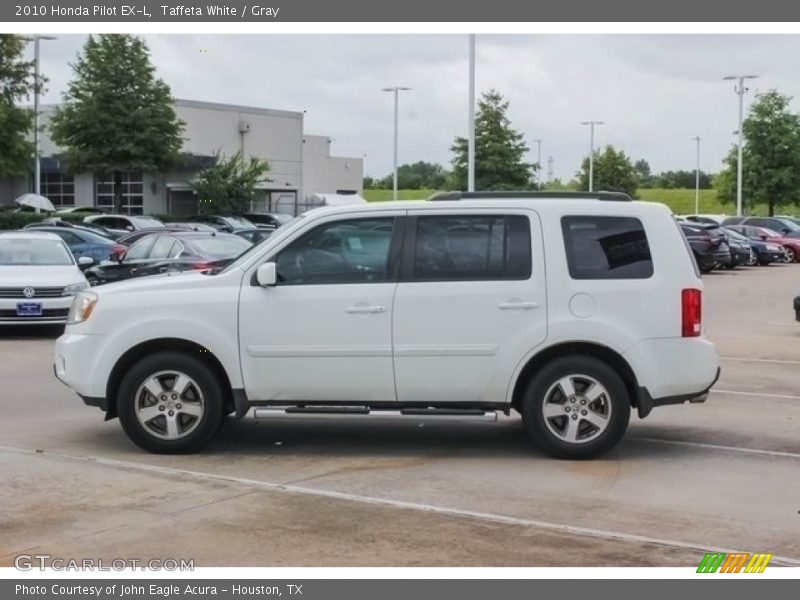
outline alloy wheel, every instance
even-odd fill
[[[550,432],[562,441],[572,444],[582,444],[592,441],[602,434],[610,426],[612,409],[609,392],[597,379],[588,375],[580,374],[573,374],[561,378],[550,386],[546,393],[541,407],[545,424]]]
[[[135,414],[138,421],[152,436],[166,440],[176,440],[185,437],[197,428],[203,416],[205,408],[205,400],[199,385],[187,374],[176,371],[161,371],[152,375],[139,386],[135,396]]]

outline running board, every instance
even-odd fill
[[[452,421],[493,422],[497,421],[497,412],[492,410],[472,409],[425,408],[380,409],[373,409],[362,406],[310,406],[306,407],[258,407],[253,410],[254,418],[268,420],[311,419],[334,420],[365,418],[372,420],[391,421]]]

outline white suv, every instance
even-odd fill
[[[252,408],[256,418],[367,418],[419,420],[494,420],[498,411],[518,410],[530,435],[548,454],[565,458],[593,458],[614,447],[625,432],[632,406],[644,418],[654,406],[704,400],[719,374],[718,352],[703,335],[701,320],[702,284],[686,242],[666,206],[615,194],[500,193],[448,194],[421,201],[315,209],[290,223],[219,271],[148,277],[99,287],[76,297],[65,334],[56,341],[55,374],[90,405],[100,407],[109,419],[117,415],[127,435],[145,450],[170,453],[194,451],[210,440],[229,412],[242,419]]]

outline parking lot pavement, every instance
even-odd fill
[[[795,323],[790,301],[800,287],[800,265],[782,265],[706,275],[705,314],[709,337],[718,343],[724,372],[707,403],[658,408],[643,422],[634,416],[626,439],[605,459],[585,462],[557,461],[544,456],[526,441],[516,415],[492,425],[464,424],[265,423],[230,420],[204,454],[189,456],[152,456],[137,450],[125,437],[116,421],[103,422],[101,412],[89,408],[52,377],[51,353],[54,334],[0,331],[0,376],[6,387],[0,431],[0,470],[6,479],[0,491],[0,564],[9,564],[16,553],[31,548],[61,556],[191,556],[204,565],[622,565],[696,565],[707,548],[771,552],[786,564],[800,564],[800,393],[795,382],[800,360],[800,324]]]

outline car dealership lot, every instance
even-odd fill
[[[53,331],[6,329],[0,333],[0,378],[4,383],[0,446],[0,565],[10,565],[19,553],[47,553],[58,557],[194,558],[198,565],[589,566],[697,565],[706,547],[775,553],[777,562],[800,565],[800,392],[796,383],[800,357],[800,324],[795,323],[791,300],[800,287],[800,265],[779,265],[706,275],[705,316],[709,337],[718,344],[724,372],[706,404],[659,407],[643,422],[633,415],[629,433],[614,451],[601,460],[579,462],[551,460],[527,443],[517,414],[493,424],[268,423],[230,420],[204,453],[188,456],[147,455],[128,441],[116,421],[105,423],[101,411],[88,408],[52,376]]]

